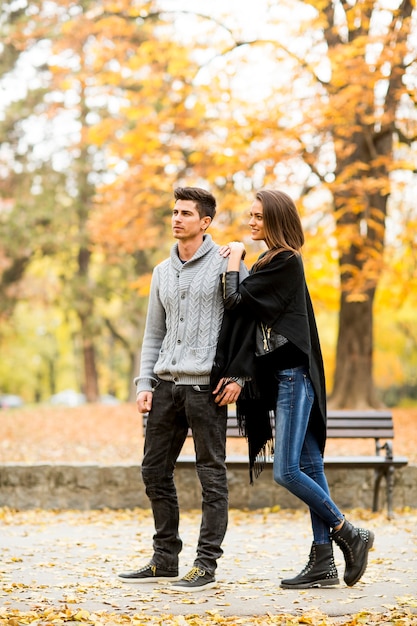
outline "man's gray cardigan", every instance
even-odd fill
[[[151,391],[157,381],[156,377],[179,384],[196,385],[208,385],[223,316],[223,300],[221,290],[220,276],[226,269],[228,261],[219,254],[219,245],[215,244],[209,234],[205,234],[203,243],[191,259],[183,263],[179,260],[177,243],[172,247],[170,257],[155,267],[153,272],[144,337],[142,346],[140,372],[139,376],[134,379],[138,392],[143,391]],[[242,264],[241,279],[247,275],[247,270]]]

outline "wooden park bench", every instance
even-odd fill
[[[408,458],[401,456],[394,456],[393,451],[394,425],[391,412],[378,410],[329,410],[327,420],[327,439],[373,439],[375,443],[375,454],[330,456],[325,455],[324,460],[326,468],[374,469],[373,502],[372,511],[378,511],[380,485],[383,477],[386,483],[387,518],[392,518],[393,506],[394,476],[395,469],[408,465]],[[235,414],[229,407],[227,430],[227,438],[242,437]],[[237,463],[248,463],[248,458],[244,455],[228,455],[227,461]],[[193,457],[187,456],[180,456],[178,463],[192,461]],[[143,415],[144,434],[146,427],[147,415]],[[268,462],[272,465],[272,459]]]
[[[401,456],[394,456],[393,451],[394,428],[392,415],[391,411],[369,410],[328,410],[327,435],[328,439],[375,439],[375,455],[347,456],[324,456],[325,468],[345,468],[374,469],[373,505],[372,510],[377,511],[379,507],[379,491],[382,478],[385,478],[387,509],[388,518],[392,518],[393,506],[394,476],[395,469],[408,465],[408,458]]]

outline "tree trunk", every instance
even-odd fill
[[[92,341],[88,335],[88,329],[82,328],[82,346],[84,366],[84,392],[88,402],[95,402],[99,400],[98,378],[96,366],[95,350]]]
[[[328,403],[333,408],[377,408],[380,404],[376,396],[373,378],[373,303],[383,265],[383,258],[388,180],[375,154],[386,157],[392,150],[392,136],[386,132],[372,136],[372,151],[365,127],[352,133],[350,151],[340,149],[340,145],[344,145],[341,138],[339,142],[336,184],[334,198],[338,240],[341,287],[339,330],[336,353],[336,363],[333,390]]]
[[[94,282],[91,277],[90,267],[91,259],[91,243],[88,228],[88,221],[95,190],[94,186],[89,180],[89,175],[92,169],[90,161],[89,148],[86,143],[82,143],[77,161],[78,169],[77,181],[78,197],[76,203],[76,210],[78,221],[78,233],[77,242],[79,246],[78,255],[78,273],[75,285],[75,290],[77,294],[77,304],[76,308],[81,324],[81,335],[84,369],[84,392],[88,402],[96,402],[99,398],[98,374],[96,364],[96,353],[94,342],[97,332],[94,321],[95,309],[95,303]],[[88,128],[87,119],[89,112],[86,96],[86,85],[81,78],[80,83],[81,96],[80,105],[80,121],[84,129]]]
[[[81,346],[83,358],[84,372],[84,378],[83,385],[86,398],[88,402],[96,402],[99,398],[98,374],[96,364],[96,352],[94,344],[94,339],[96,334],[93,323],[94,315],[94,300],[88,285],[89,281],[90,251],[84,247],[80,247],[78,258],[78,305],[76,308],[81,327]]]
[[[347,31],[342,36],[340,16],[336,16],[336,4],[330,0],[320,7],[327,19],[326,37],[333,76],[328,86],[331,133],[336,157],[335,179],[332,185],[338,242],[341,283],[341,300],[334,386],[329,402],[332,408],[363,408],[380,406],[373,383],[373,305],[375,293],[383,267],[383,258],[388,196],[391,188],[389,176],[394,154],[393,139],[396,132],[396,115],[404,90],[403,79],[406,69],[407,42],[412,24],[411,17],[415,2],[405,0],[392,12],[392,23],[385,36],[381,32],[381,56],[377,63],[369,63],[369,36],[373,37],[374,12],[378,14],[377,3],[342,3],[337,9],[345,12]],[[379,83],[383,80],[386,84],[386,94],[382,99],[379,93]]]
[[[336,363],[333,390],[328,402],[329,408],[338,409],[350,408],[355,409],[372,407],[377,408],[381,406],[377,399],[374,386],[372,369],[373,361],[373,307],[374,291],[369,291],[366,298],[362,301],[350,301],[342,292],[339,320],[339,331],[337,344]]]

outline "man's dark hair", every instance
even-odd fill
[[[190,200],[195,202],[197,210],[201,218],[208,216],[212,219],[214,218],[216,211],[216,200],[212,194],[204,189],[196,187],[179,187],[174,190],[175,200]]]

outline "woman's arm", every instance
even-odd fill
[[[244,257],[246,253],[244,244],[240,242],[234,242],[229,242],[228,246],[230,251],[228,258],[228,262],[227,271],[239,271],[240,267],[240,262]]]
[[[220,406],[224,406],[236,402],[241,392],[244,381],[238,382],[235,380],[228,378],[221,378],[219,382],[213,392],[215,402]]]
[[[231,242],[228,246],[228,251],[229,249],[227,271],[222,275],[223,295],[224,305],[226,309],[234,309],[241,303],[241,295],[239,292],[239,272],[242,260],[245,255],[245,246],[240,242]]]

